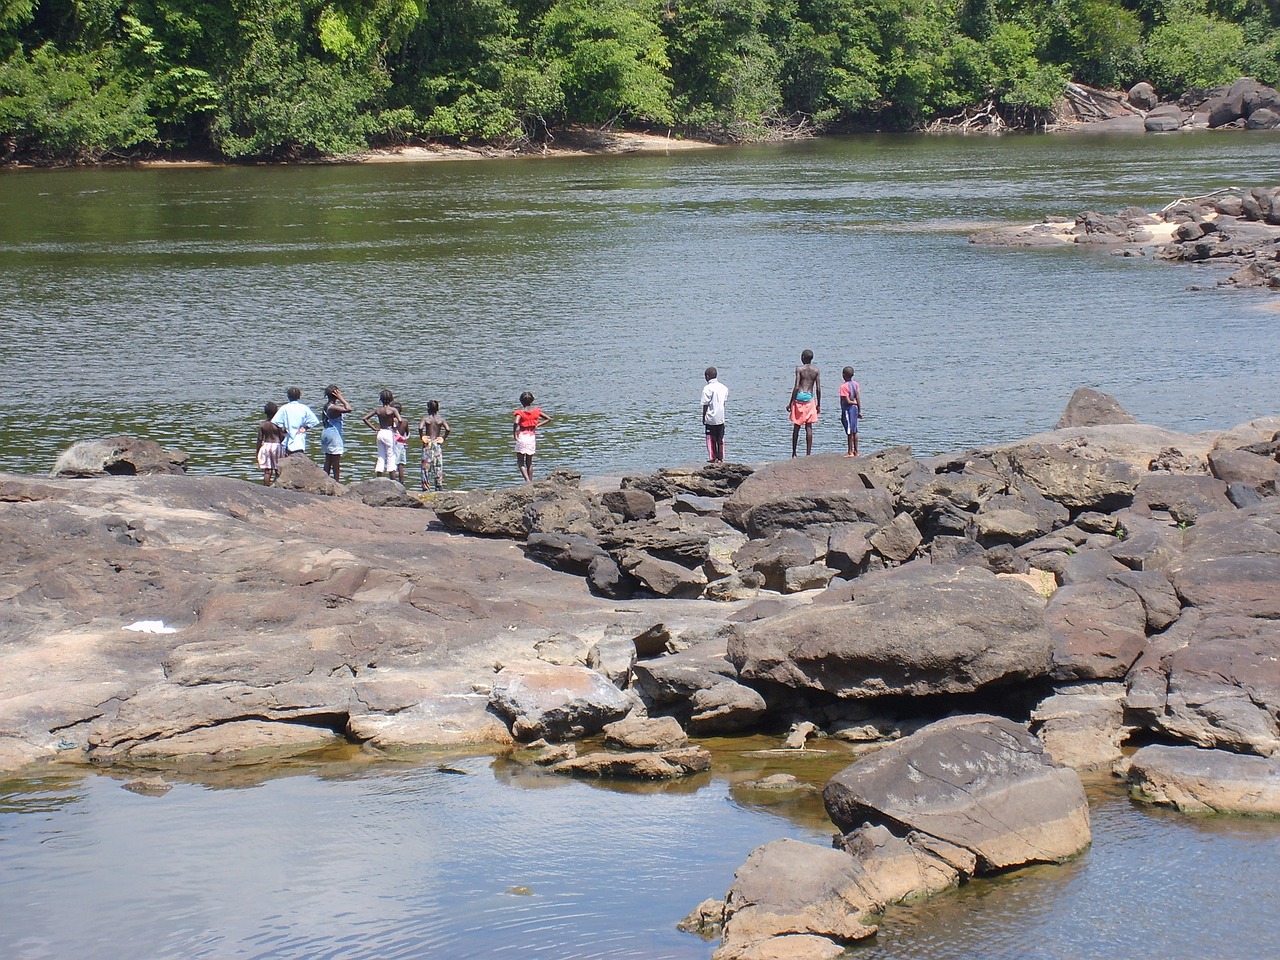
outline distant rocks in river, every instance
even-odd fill
[[[1243,77],[1231,83],[1212,88],[1189,90],[1175,100],[1161,101],[1152,85],[1145,82],[1134,84],[1126,93],[1101,90],[1074,83],[1068,85],[1062,113],[1067,123],[1079,123],[1082,129],[1093,132],[1100,131],[1164,133],[1195,129],[1244,130],[1267,130],[1280,126],[1280,92],[1252,78]]]
[[[1163,260],[1212,266],[1231,272],[1218,283],[1246,287],[1262,287],[1280,290],[1280,186],[1261,186],[1250,188],[1225,188],[1206,196],[1177,199],[1155,213],[1131,208],[1110,215],[1088,211],[1071,218],[1048,216],[1040,224],[994,227],[969,236],[970,243],[1000,246],[1038,246],[1070,243],[1100,246],[1122,256],[1151,256]]]

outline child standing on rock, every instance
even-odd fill
[[[279,409],[279,405],[274,402],[267,402],[263,407],[264,419],[258,426],[256,455],[258,468],[263,472],[263,485],[270,486],[279,475],[279,466],[282,453],[282,444],[285,438],[285,429],[272,421]]]
[[[533,460],[536,450],[536,432],[539,427],[551,422],[551,417],[543,412],[541,408],[533,406],[535,398],[531,392],[526,391],[520,395],[521,407],[513,411],[513,437],[518,468],[525,482],[533,482]]]
[[[423,490],[439,491],[443,489],[443,444],[451,432],[449,424],[439,412],[439,401],[430,399],[427,406],[427,413],[419,422],[419,435],[423,445],[421,465],[421,484]]]
[[[859,384],[853,379],[854,369],[847,365],[842,372],[843,382],[840,388],[841,423],[847,438],[847,450],[846,457],[855,457],[859,454],[858,443],[858,422],[863,415]]]

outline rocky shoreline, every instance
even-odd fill
[[[1088,846],[1088,811],[1076,769],[1112,769],[1140,800],[1191,810],[1280,815],[1280,416],[1192,436],[1136,423],[1111,397],[1079,389],[1054,430],[1012,444],[923,459],[901,446],[854,459],[825,455],[763,465],[709,465],[586,484],[565,473],[528,486],[418,499],[388,480],[336,488],[310,460],[290,457],[279,488],[183,474],[183,456],[126,438],[71,448],[50,477],[0,475],[3,556],[0,661],[0,772],[37,775],[49,761],[146,768],[249,762],[351,740],[375,751],[470,744],[507,750],[564,775],[668,779],[708,768],[698,737],[752,730],[773,732],[798,751],[829,737],[869,753],[829,782],[823,798],[839,831],[834,849],[782,840],[753,852],[724,900],[701,905],[686,926],[723,939],[717,957],[829,956],[874,931],[873,916],[886,905],[1024,863],[1063,861]]]

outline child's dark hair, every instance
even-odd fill
[[[265,418],[269,420],[273,418],[279,409],[279,405],[273,401],[268,401],[264,406],[263,410]]]
[[[851,366],[847,366],[843,368],[842,374],[843,378],[847,380],[852,378],[854,374],[854,370]]]
[[[523,406],[530,406],[534,401],[535,397],[531,392],[525,391],[520,396],[520,401]]]
[[[427,407],[428,414],[433,415],[439,412],[439,402],[436,400],[428,400]]]

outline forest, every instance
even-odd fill
[[[909,130],[983,104],[1016,127],[1042,124],[1069,81],[1113,89],[1145,79],[1166,98],[1249,75],[1272,86],[1280,82],[1280,3],[1275,0],[0,0],[0,161],[71,162],[177,154],[263,159],[347,156],[370,147],[427,140],[508,146],[539,142],[565,126],[637,127],[728,142],[762,140],[813,131]]]

